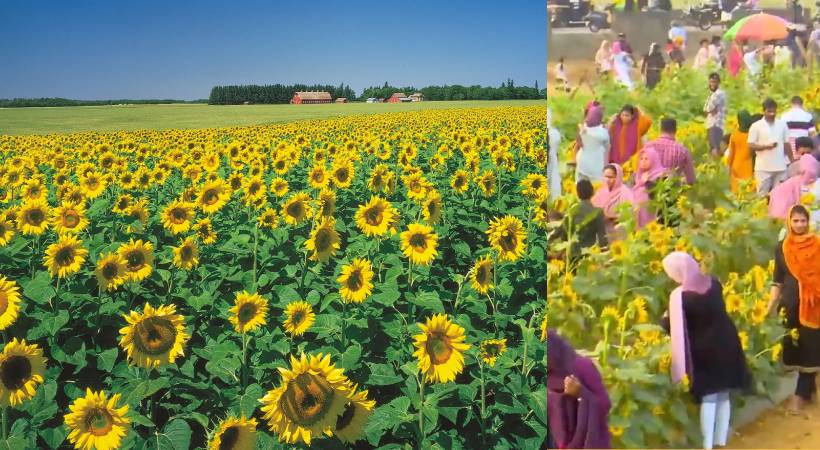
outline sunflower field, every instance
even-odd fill
[[[546,323],[546,132],[544,107],[505,107],[384,114],[241,128],[0,137],[0,295],[2,440],[7,448],[154,449],[384,448],[541,448],[546,436],[545,348],[540,338]]]
[[[670,373],[670,338],[660,325],[674,284],[664,272],[661,261],[670,251],[687,251],[699,261],[703,269],[717,277],[723,285],[726,308],[738,329],[754,383],[754,394],[765,397],[776,388],[780,374],[781,338],[796,331],[783,328],[781,320],[767,316],[768,295],[772,276],[774,251],[782,225],[769,218],[766,200],[757,196],[752,182],[742,183],[738,193],[731,193],[726,163],[710,157],[701,110],[708,94],[707,73],[686,69],[668,68],[661,83],[651,93],[641,88],[631,93],[608,81],[595,86],[596,98],[604,105],[607,119],[625,104],[636,105],[654,120],[649,139],[657,137],[661,116],[675,117],[678,122],[677,138],[692,151],[696,166],[696,183],[690,187],[662,186],[653,207],[663,208],[663,216],[678,218],[679,226],[667,227],[654,222],[639,231],[627,206],[621,218],[629,232],[627,237],[604,250],[593,246],[578,263],[564,257],[568,243],[550,243],[548,261],[548,321],[581,352],[597,361],[612,402],[609,421],[614,446],[621,448],[691,447],[700,445],[699,415],[685,385],[672,385]],[[796,93],[817,111],[818,90],[805,72],[780,68],[765,73],[769,81],[756,86],[741,76],[735,80],[725,75],[722,87],[726,92],[729,108],[725,132],[729,133],[737,127],[736,114],[742,107],[755,114],[766,97],[773,97],[783,109]],[[573,136],[591,94],[551,96],[548,103],[562,136]],[[578,202],[570,194],[549,201],[556,211],[571,212]],[[565,191],[573,192],[572,174],[567,171],[563,177]],[[565,161],[572,143],[570,138],[562,143],[561,161]],[[548,224],[549,230],[559,225],[556,220]],[[742,405],[744,397],[735,398],[736,405]]]

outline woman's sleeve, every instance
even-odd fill
[[[783,259],[782,249],[782,245],[783,244],[779,243],[775,250],[775,262],[774,267],[773,278],[773,282],[777,284],[783,284],[785,279],[786,271],[785,265]]]
[[[605,386],[598,370],[594,363],[589,358],[583,357],[579,357],[576,361],[577,376],[582,385],[582,395],[592,395],[596,401],[596,405],[599,409],[599,411],[603,416],[611,409],[611,403]]]

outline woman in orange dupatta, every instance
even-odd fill
[[[624,105],[621,110],[612,120],[609,128],[610,136],[610,155],[608,163],[614,163],[623,166],[633,162],[633,158],[640,150],[645,142],[646,134],[649,130],[652,124],[652,120],[646,116],[637,108],[631,105]]]
[[[810,214],[806,207],[798,204],[789,209],[787,224],[788,232],[785,239],[776,247],[774,273],[769,305],[770,312],[777,308],[785,316],[787,329],[797,329],[797,334],[787,333],[783,339],[783,364],[789,370],[795,370],[799,372],[795,393],[792,398],[790,411],[796,413],[806,402],[810,401],[816,390],[815,376],[820,369],[820,267],[817,263],[820,258],[820,237],[810,231]]]
[[[737,114],[738,128],[731,133],[729,140],[727,161],[730,171],[731,191],[737,193],[741,181],[753,178],[753,169],[754,163],[753,156],[748,146],[748,134],[751,124],[757,120],[744,109]]]

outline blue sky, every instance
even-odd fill
[[[4,18],[0,33],[0,98],[25,97],[59,97],[82,99],[208,98],[211,86],[222,84],[311,83],[348,84],[358,93],[371,85],[407,85],[476,84],[498,86],[509,77],[519,85],[545,84],[546,12],[542,0],[449,0],[249,1],[82,1],[0,0],[0,17]]]

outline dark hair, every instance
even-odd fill
[[[617,174],[618,171],[615,165],[613,164],[608,164],[604,167],[604,171],[608,170],[612,170]]]
[[[789,215],[789,219],[790,219],[796,214],[797,214],[801,215],[807,219],[810,217],[808,210],[801,204],[797,204],[791,208]]]
[[[587,200],[591,199],[594,194],[594,189],[590,181],[586,179],[580,179],[576,184],[576,189],[579,200]]]
[[[708,78],[711,80],[720,81],[720,76],[717,72],[713,72],[711,73],[710,73]]]
[[[700,43],[701,45],[706,44],[710,43],[709,42],[709,40],[704,38],[705,39],[701,39]]]
[[[668,118],[662,118],[660,126],[662,132],[667,133],[675,133],[677,130],[677,123],[675,119],[666,117]]]
[[[770,98],[766,98],[762,103],[762,107],[764,111],[770,109],[777,109],[777,104],[774,100]]]
[[[809,148],[814,151],[814,142],[811,138],[806,136],[803,136],[801,137],[796,138],[795,143],[796,148]]]
[[[802,106],[803,104],[803,99],[799,96],[794,96],[793,98],[792,96],[791,102],[792,104],[796,104]]]
[[[633,105],[629,104],[625,104],[621,109],[620,112],[628,112],[634,116],[636,115],[636,109]]]

